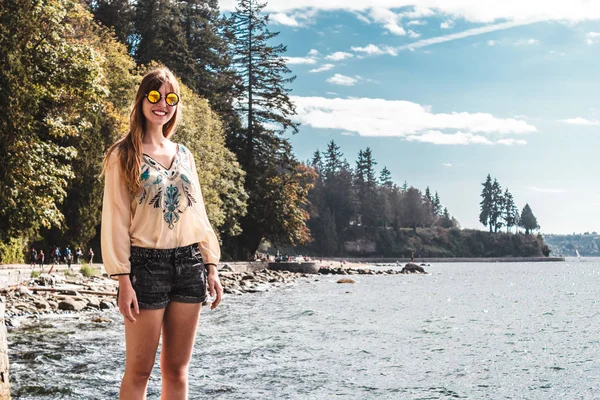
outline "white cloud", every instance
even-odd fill
[[[412,26],[417,25],[415,26],[426,25],[427,23],[427,21],[421,20],[412,20],[408,22],[407,25]]]
[[[269,16],[271,22],[275,22],[274,23],[283,25],[296,27],[300,26],[300,24],[296,19],[295,17],[287,15],[288,14],[282,13],[274,13]]]
[[[308,54],[309,57],[315,57],[319,55],[319,51],[315,49],[311,49]]]
[[[496,142],[496,143],[508,146],[519,145],[526,145],[527,143],[527,141],[520,139],[501,139]]]
[[[488,40],[487,44],[492,47],[496,45],[497,43],[498,45],[498,41],[494,40]]]
[[[368,24],[372,23],[371,22],[367,17],[359,13],[354,14],[356,15],[357,19]]]
[[[416,141],[441,145],[457,145],[480,144],[492,145],[493,143],[488,139],[483,136],[470,133],[459,132],[452,134],[448,134],[438,131],[431,131],[418,135],[411,135],[406,137],[406,140],[411,141]]]
[[[540,188],[533,186],[528,186],[526,189],[533,192],[540,193],[552,193],[556,194],[565,193],[565,189],[555,188]]]
[[[566,119],[562,120],[558,120],[558,122],[575,125],[593,126],[597,126],[600,125],[600,121],[594,120],[589,120],[581,117],[577,117],[575,118]]]
[[[536,45],[540,44],[539,40],[535,39],[523,39],[514,43],[514,45],[518,46],[529,45]]]
[[[411,1],[401,0],[270,0],[265,10],[269,12],[288,12],[308,9],[320,11],[344,10],[350,12],[364,12],[373,8],[393,9],[404,8],[413,6],[412,10],[404,12],[400,16],[409,19],[416,19],[429,16],[440,15],[455,19],[461,18],[473,23],[489,23],[500,20],[517,21],[529,20],[533,19],[577,22],[600,19],[600,5],[598,1],[584,0],[557,1],[539,0],[505,1],[489,0],[415,0]],[[233,11],[239,0],[220,0],[221,11]]]
[[[588,32],[590,33],[586,34],[586,43],[590,45],[600,42],[600,33],[598,32]]]
[[[446,167],[451,167],[454,165],[450,163],[444,163],[443,166]]]
[[[309,57],[284,57],[286,61],[286,63],[291,65],[304,64],[316,64],[316,59]]]
[[[389,54],[395,56],[397,55],[397,51],[392,48],[388,46],[382,46],[380,47],[373,44],[369,44],[368,46],[362,47],[351,47],[352,51],[365,53],[369,55],[374,55]]]
[[[454,27],[455,23],[453,20],[446,20],[440,24],[440,28],[443,29],[451,29]]]
[[[312,73],[316,73],[326,71],[331,69],[335,67],[335,65],[333,64],[325,64],[320,67],[313,69],[308,72]]]
[[[400,15],[405,18],[412,19],[416,19],[426,17],[430,17],[435,15],[435,13],[432,9],[427,6],[419,5],[414,5],[415,1],[411,3],[406,1],[403,6],[408,6],[413,5],[413,10],[401,13]],[[390,5],[389,7],[395,7]]]
[[[384,28],[396,35],[400,35],[401,36],[406,35],[406,32],[400,24],[401,19],[401,15],[395,13],[388,8],[382,7],[377,7],[375,6],[370,9],[370,15],[372,19],[376,22],[383,24]]]
[[[354,86],[358,81],[358,79],[340,74],[336,74],[328,79],[327,78],[327,82],[333,84],[345,86]]]
[[[326,92],[326,94],[331,95],[337,96],[339,94],[335,92]]]
[[[325,57],[328,60],[338,61],[343,60],[347,58],[352,58],[354,55],[350,53],[339,51]]]
[[[395,53],[387,52],[389,54],[396,55],[403,50],[412,50],[419,48],[447,42],[473,36],[487,33],[511,28],[525,24],[524,22],[508,22],[493,25],[489,25],[477,28],[473,28],[468,30],[447,35],[430,38],[404,45],[396,47],[392,49]]]
[[[410,30],[409,29],[408,34],[411,39],[416,39],[420,37],[422,35],[418,33],[417,33],[412,30]]]
[[[498,118],[486,113],[455,112],[451,113],[433,113],[430,107],[407,101],[366,98],[332,99],[321,97],[305,97],[291,96],[292,101],[296,104],[298,114],[296,119],[303,124],[318,129],[334,129],[355,133],[361,136],[382,136],[411,138],[410,140],[426,141],[431,143],[464,144],[480,143],[493,145],[495,138],[489,139],[484,135],[503,135],[532,133],[537,131],[536,127],[524,121],[511,118]],[[355,78],[347,77],[337,74],[338,80],[356,83]],[[443,133],[447,130],[455,132]]]
[[[354,133],[350,132],[342,132],[341,135],[344,136],[357,136]]]

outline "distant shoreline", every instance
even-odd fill
[[[566,257],[502,257],[480,258],[463,258],[459,257],[445,258],[425,258],[415,257],[413,261],[408,258],[385,258],[347,257],[327,257],[321,258],[313,257],[313,260],[320,260],[325,261],[358,263],[381,264],[393,264],[398,263],[400,264],[412,262],[417,263],[468,263],[479,262],[479,263],[488,262],[564,262]]]

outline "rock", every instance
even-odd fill
[[[100,307],[100,302],[98,299],[98,298],[93,297],[88,299],[87,300],[87,307],[89,307],[99,309]]]
[[[34,304],[37,309],[43,310],[50,309],[50,305],[47,303],[43,301],[36,300],[33,304]]]
[[[233,270],[228,264],[224,264],[220,269],[219,271],[228,272],[233,272]]]
[[[420,266],[416,264],[412,263],[407,263],[404,267],[401,272],[404,273],[425,273],[425,270]]]
[[[101,310],[105,310],[114,308],[115,307],[113,303],[109,301],[103,300],[105,301],[101,301],[99,306]]]
[[[71,296],[80,296],[80,295],[77,291],[73,290],[62,290],[61,289],[60,294]]]
[[[68,300],[64,300],[59,302],[58,305],[58,309],[62,310],[73,311],[79,311],[83,310],[86,306],[86,304],[82,302],[69,299]]]
[[[353,279],[347,278],[342,278],[337,281],[338,284],[349,283],[351,284],[356,283]]]
[[[18,291],[19,295],[22,296],[29,296],[32,294],[30,290],[27,287],[23,286],[19,286]]]
[[[96,317],[91,320],[91,322],[98,323],[112,323],[112,320],[106,318],[100,317]]]

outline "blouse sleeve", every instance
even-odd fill
[[[117,152],[119,150],[114,150],[111,155],[105,173],[105,182],[102,211],[101,240],[102,257],[105,269],[111,278],[116,279],[116,275],[130,274],[130,253],[131,239],[130,235],[131,217],[131,213],[130,194],[121,170]]]
[[[194,184],[198,191],[197,192],[197,205],[201,222],[204,227],[205,236],[198,244],[204,263],[217,265],[221,256],[220,246],[216,235],[211,225],[207,215],[197,172],[195,161],[192,153],[188,151],[189,156],[190,154],[190,159],[192,175],[192,179],[194,180]]]

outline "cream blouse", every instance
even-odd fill
[[[178,144],[176,154],[169,169],[163,166],[148,155],[143,155],[141,171],[141,191],[136,196],[130,193],[125,182],[119,162],[118,150],[113,151],[106,168],[102,215],[101,242],[104,267],[110,276],[130,273],[130,246],[159,249],[169,249],[198,243],[204,264],[217,264],[220,257],[220,249],[217,237],[209,222],[206,212],[193,156],[185,146]]]

